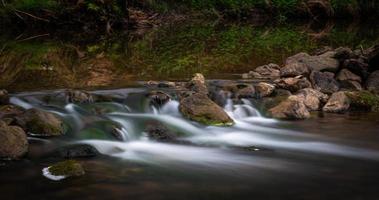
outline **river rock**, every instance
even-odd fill
[[[323,108],[324,113],[325,112],[338,113],[342,113],[347,112],[350,106],[350,100],[346,93],[342,91],[339,92],[333,93],[330,98],[326,104]]]
[[[16,159],[21,157],[27,153],[28,151],[28,141],[25,133],[22,129],[22,128],[15,126],[8,126],[5,122],[1,121],[0,122],[0,158],[11,159]]]
[[[28,134],[39,136],[58,136],[63,134],[64,133],[64,129],[62,120],[55,116],[54,114],[44,111],[37,109],[33,108],[28,110],[27,110],[20,116],[16,118],[17,124],[24,128]]]
[[[85,172],[81,164],[78,162],[74,160],[65,160],[67,161],[60,162],[53,165],[48,168],[48,172],[52,175],[57,177],[58,176],[64,176],[64,178],[69,177],[74,177],[81,176],[85,174]]]
[[[99,151],[94,147],[90,145],[86,144],[75,144],[73,145],[65,146],[58,149],[54,154],[55,155],[59,157],[70,159],[75,158],[84,158],[95,157],[99,155],[100,155]]]
[[[7,91],[5,90],[0,90],[0,105],[4,105],[9,104],[9,96]]]
[[[348,80],[360,82],[362,82],[362,81],[361,77],[353,73],[347,69],[342,69],[338,74],[336,78],[336,80],[340,81],[341,82]]]
[[[186,83],[186,88],[192,91],[197,93],[208,94],[208,89],[206,85],[205,79],[203,75],[199,73],[196,73],[189,82]]]
[[[355,57],[354,53],[353,52],[350,48],[344,47],[340,47],[336,49],[335,48],[335,53],[334,58],[339,59],[337,60],[343,61],[347,59]]]
[[[255,87],[255,90],[258,97],[261,98],[269,96],[274,92],[275,88],[275,86],[271,84],[263,82],[258,83]]]
[[[342,69],[338,74],[336,78],[336,80],[341,84],[339,85],[343,88],[355,90],[362,90],[362,87],[360,83],[362,82],[362,81],[361,77],[353,73],[347,69]]]
[[[338,82],[334,79],[334,74],[330,72],[323,72],[313,71],[310,76],[310,79],[312,83],[314,89],[321,91],[322,93],[331,94],[338,91],[340,87]]]
[[[152,105],[156,107],[160,107],[162,106],[171,100],[171,97],[167,94],[161,91],[152,91],[146,96],[150,99],[149,100],[150,105]]]
[[[365,57],[367,57],[370,67],[370,71],[379,70],[379,45],[375,45],[365,50],[364,53]]]
[[[370,74],[370,75],[367,80],[366,85],[366,86],[368,90],[373,92],[379,94],[379,70],[377,70]]]
[[[333,51],[329,51],[325,53],[320,55],[314,56],[310,56],[309,54],[305,53],[300,53],[286,59],[285,66],[281,71],[281,75],[285,77],[290,76],[307,75],[312,71],[329,71],[334,72],[338,71],[340,64],[338,60],[334,58],[335,54],[337,54]]]
[[[349,97],[350,101],[350,109],[362,111],[368,111],[379,112],[379,95],[372,93],[368,91],[356,91],[352,92],[348,92],[345,94]]]
[[[289,78],[284,78],[276,80],[275,82],[277,86],[278,87],[283,89],[288,90],[292,92],[295,92],[301,89],[311,87],[311,83],[304,77],[298,76],[299,77]]]
[[[305,76],[309,75],[310,71],[310,70],[309,66],[305,63],[304,62],[305,59],[310,57],[308,54],[304,53],[301,53],[297,54],[288,58],[287,59],[284,67],[280,69],[280,76],[283,77],[293,77],[301,75],[305,75]]]
[[[174,132],[173,132],[169,129],[163,124],[159,122],[152,122],[147,124],[145,131],[150,139],[163,142],[171,142],[175,140],[176,138],[176,136]]]
[[[234,123],[233,121],[222,108],[215,103],[209,99],[207,95],[199,93],[194,94],[184,98],[180,102],[179,109],[183,116],[191,120],[196,121],[200,123],[208,125],[225,126],[231,125]]]
[[[368,69],[369,71],[369,67],[368,65],[364,60],[360,59],[348,59],[344,61],[343,66],[345,68],[349,70],[353,73],[358,75],[365,80],[367,78],[369,74]]]
[[[275,118],[282,119],[287,119],[291,120],[298,119],[306,119],[310,117],[310,114],[304,103],[303,99],[297,96],[293,95],[292,95],[278,105],[272,108],[268,111],[270,115],[271,116]]]
[[[18,106],[14,105],[2,105],[4,106],[0,106],[0,119],[8,118],[12,118],[20,115],[25,111],[24,109]]]
[[[276,78],[280,76],[280,69],[279,65],[272,63],[270,63],[270,64],[257,67],[254,71],[259,74],[262,78],[267,78],[271,79],[272,78]]]
[[[254,86],[246,84],[237,84],[237,87],[238,89],[234,96],[237,98],[253,98],[257,95],[255,95],[255,90]]]
[[[257,67],[257,68],[250,72],[242,75],[242,78],[248,78],[265,79],[275,79],[279,77],[280,77],[280,69],[279,65],[271,63],[270,64]]]
[[[321,109],[321,105],[326,103],[328,99],[328,95],[324,94],[317,90],[310,88],[304,88],[306,89],[299,90],[296,95],[297,96],[302,100],[309,111],[316,111]]]
[[[66,96],[66,101],[70,103],[91,103],[93,102],[93,98],[91,94],[85,91],[75,90],[68,90],[65,92]]]

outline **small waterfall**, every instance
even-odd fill
[[[10,99],[10,103],[21,107],[25,109],[30,109],[34,107],[34,106],[30,104],[25,101],[20,99],[21,98],[15,97],[11,97]]]

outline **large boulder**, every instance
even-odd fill
[[[7,91],[5,90],[0,90],[0,105],[10,104],[9,103],[9,96]]]
[[[379,94],[379,70],[378,70],[371,73],[366,82],[366,86],[368,90],[373,92]]]
[[[303,99],[297,96],[293,95],[292,95],[278,105],[272,108],[268,111],[270,116],[280,119],[287,119],[291,120],[298,119],[306,119],[310,117],[310,114],[304,103]]]
[[[203,75],[199,73],[196,73],[189,82],[186,83],[185,87],[191,91],[198,93],[206,94],[207,96],[208,92],[208,89],[206,85],[205,79]]]
[[[233,125],[233,121],[223,109],[215,103],[209,99],[207,95],[199,93],[194,94],[184,98],[180,102],[179,109],[183,116],[191,120],[196,121],[203,124],[209,125],[222,126],[226,126]]]
[[[326,103],[328,99],[328,95],[324,94],[317,90],[310,88],[304,88],[306,89],[299,90],[296,95],[297,96],[302,100],[309,111],[316,111],[321,109],[321,105],[325,104]]]
[[[5,122],[1,121],[0,122],[0,158],[11,159],[16,159],[21,157],[24,155],[28,152],[28,142],[27,137],[25,133],[22,129],[22,128],[15,126],[8,126]]]
[[[266,97],[271,95],[274,91],[275,90],[275,86],[271,84],[263,82],[259,82],[261,83],[258,83],[255,87],[256,96],[260,98]]]
[[[75,90],[67,90],[65,93],[66,97],[66,101],[70,103],[89,103],[93,102],[93,98],[91,94],[85,91]]]
[[[347,96],[345,92],[340,91],[340,92],[333,93],[330,98],[326,104],[323,108],[324,113],[325,112],[338,113],[343,113],[349,110],[350,106],[350,100],[348,96]]]
[[[281,76],[286,77],[291,77],[301,75],[308,75],[312,71],[329,71],[334,72],[338,71],[340,64],[338,59],[334,58],[335,54],[337,54],[333,51],[329,51],[325,53],[320,55],[315,56],[311,56],[308,54],[304,53],[300,53],[288,58],[286,60],[284,68],[281,69]]]
[[[321,91],[322,93],[331,94],[338,91],[340,87],[338,82],[334,79],[334,74],[330,72],[325,72],[313,71],[310,76],[310,79],[314,89]]]
[[[309,75],[310,71],[310,70],[309,66],[303,61],[310,57],[308,54],[304,53],[300,53],[286,59],[285,65],[284,67],[280,69],[280,73],[281,77],[292,77],[301,75],[305,75],[305,76]]]
[[[64,134],[64,130],[63,121],[57,117],[53,114],[48,112],[33,108],[26,111],[20,116],[16,118],[17,124],[21,126],[28,134],[38,136],[58,136]]]
[[[279,77],[280,77],[280,69],[279,65],[271,63],[270,64],[257,67],[254,71],[250,71],[249,73],[245,74],[243,74],[243,78],[248,78],[267,79],[275,79]]]
[[[280,88],[291,91],[291,92],[295,92],[301,89],[311,87],[311,83],[304,77],[298,76],[300,77],[296,77],[284,78],[276,80],[275,82],[278,88]]]
[[[336,80],[341,84],[339,85],[343,88],[355,90],[362,90],[361,81],[362,83],[362,78],[359,76],[353,73],[347,69],[342,69],[337,75]]]

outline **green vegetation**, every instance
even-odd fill
[[[353,92],[347,93],[347,94],[351,100],[351,104],[352,108],[360,109],[364,109],[375,112],[379,112],[379,96],[368,91],[361,91],[359,92]]]

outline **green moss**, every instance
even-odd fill
[[[187,118],[205,125],[214,126],[230,126],[234,125],[234,122],[232,120],[227,122],[215,120],[209,118],[205,116],[194,116],[186,114],[187,116]]]
[[[51,136],[60,135],[63,133],[63,128],[52,125],[40,120],[41,119],[36,118],[32,118],[32,119],[28,121],[26,125],[29,132],[40,135],[47,135]]]
[[[49,171],[52,175],[57,176],[80,176],[85,174],[84,170],[80,163],[74,160],[68,160],[66,161],[60,162],[55,164],[50,167],[49,166]]]
[[[353,109],[357,109],[362,110],[362,109],[371,111],[375,112],[379,112],[379,96],[368,91],[360,91],[358,92],[348,92],[347,94],[348,96],[351,100],[351,106]]]

